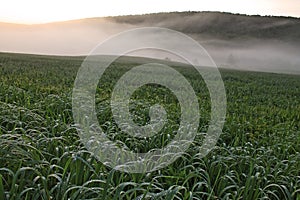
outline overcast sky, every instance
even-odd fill
[[[100,0],[0,0],[0,21],[7,22],[33,24],[84,18],[121,15],[138,14],[177,11],[220,11],[247,14],[272,15],[289,16],[300,17],[300,4],[299,0],[216,0],[104,0],[106,1]]]

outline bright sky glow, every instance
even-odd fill
[[[104,1],[98,0],[0,0],[0,21],[7,22],[33,24],[84,18],[122,15],[137,14],[178,11],[218,11],[247,14],[251,14],[289,16],[300,17],[300,4],[299,0],[108,0]]]

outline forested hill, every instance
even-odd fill
[[[0,51],[5,52],[18,52],[38,54],[73,55],[86,55],[100,43],[110,37],[123,31],[134,28],[151,26],[168,28],[182,32],[193,38],[206,49],[219,66],[241,69],[285,73],[300,73],[300,19],[289,17],[253,16],[215,12],[174,12],[170,13],[163,13],[139,15],[91,18],[44,24],[32,25],[20,25],[16,24],[0,23]]]
[[[295,40],[300,41],[300,18],[284,17],[260,16],[252,16],[236,14],[215,12],[174,12],[172,13],[163,13],[139,15],[135,15],[112,17],[106,18],[117,23],[122,23],[141,26],[156,26],[165,27],[191,34],[201,34],[222,38],[245,38],[249,37],[254,38],[263,38],[293,41]]]

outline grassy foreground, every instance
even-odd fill
[[[180,159],[162,170],[145,174],[128,174],[113,170],[103,165],[80,143],[78,134],[73,124],[72,111],[72,90],[77,71],[83,61],[82,57],[54,57],[1,53],[0,58],[0,199],[109,199],[277,199],[291,199],[300,200],[300,76],[226,70],[221,70],[227,94],[227,116],[225,125],[217,146],[209,155],[201,159],[197,157],[197,140]],[[132,112],[137,123],[144,124],[149,120],[147,115],[150,105],[158,102],[165,105],[171,124],[165,127],[166,133],[148,140],[137,140],[118,132],[109,108],[109,97],[114,84],[126,71],[136,65],[132,62],[124,62],[120,61],[113,64],[101,80],[96,97],[96,102],[99,115],[99,123],[111,139],[121,141],[134,151],[145,152],[152,148],[166,145],[176,129],[180,109],[175,98],[167,89],[149,85],[136,92],[133,97]],[[204,84],[191,68],[174,67],[189,79],[201,103],[200,131],[205,131],[210,115],[209,96]]]

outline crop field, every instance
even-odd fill
[[[203,139],[200,135],[183,155],[173,163],[160,170],[142,174],[132,174],[114,170],[99,162],[95,156],[87,150],[81,142],[73,120],[72,107],[72,91],[77,72],[84,58],[80,57],[61,57],[0,53],[0,199],[56,200],[95,199],[105,200],[138,199],[235,199],[252,200],[257,199],[300,200],[300,75],[290,75],[230,70],[224,69],[220,70],[225,85],[227,100],[227,112],[223,132],[218,141],[216,146],[207,156],[200,158],[197,154]],[[116,60],[100,80],[95,97],[99,124],[111,140],[124,144],[134,152],[147,152],[154,148],[160,148],[168,144],[176,133],[180,116],[180,106],[176,97],[167,88],[149,84],[138,89],[131,98],[130,111],[136,124],[144,125],[149,122],[149,106],[158,103],[163,105],[167,113],[168,122],[163,128],[161,133],[149,138],[137,139],[120,131],[113,118],[110,108],[110,96],[115,84],[124,73],[138,64],[128,58]],[[174,68],[187,78],[193,87],[198,98],[201,115],[198,133],[206,131],[210,118],[210,97],[205,84],[192,67],[174,66]]]

